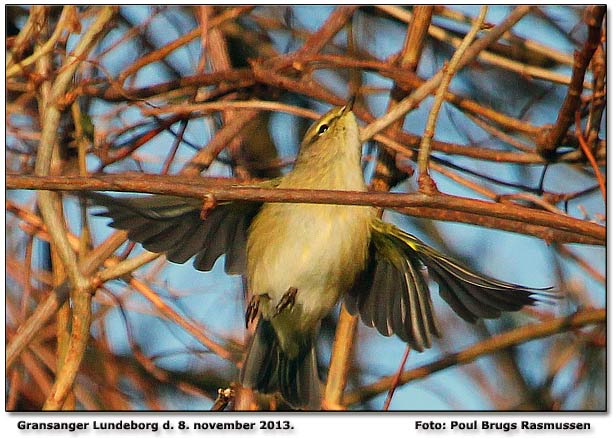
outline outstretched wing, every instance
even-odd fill
[[[248,228],[253,218],[261,207],[261,203],[239,202],[224,203],[207,212],[203,220],[201,213],[202,205],[199,200],[172,196],[114,197],[97,193],[90,193],[86,196],[97,204],[107,209],[96,215],[112,218],[111,227],[127,231],[130,240],[141,243],[145,249],[154,252],[164,252],[170,262],[183,263],[195,255],[194,268],[204,271],[211,270],[215,262],[222,254],[226,254],[225,271],[231,274],[243,274],[246,268],[246,245]]]
[[[409,253],[408,248],[400,239],[386,232],[373,228],[367,267],[360,275],[355,285],[345,297],[345,306],[350,313],[359,314],[364,324],[376,328],[382,335],[389,336],[395,334],[418,352],[431,347],[432,335],[439,336],[439,331],[427,283],[423,276],[421,263],[418,257]]]
[[[544,289],[536,289],[501,281],[473,271],[452,258],[440,253],[417,238],[392,225],[375,219],[372,229],[372,240],[368,267],[360,276],[357,286],[347,295],[345,303],[350,312],[359,313],[366,324],[375,327],[384,335],[389,336],[394,333],[418,351],[430,347],[431,335],[438,335],[438,328],[427,285],[421,270],[422,265],[427,267],[429,275],[439,286],[439,293],[457,314],[468,322],[474,323],[480,318],[497,318],[505,311],[515,311],[538,301],[542,295],[547,296]]]

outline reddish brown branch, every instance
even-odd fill
[[[407,345],[404,352],[403,357],[397,371],[393,378],[384,404],[383,409],[385,411],[389,410],[390,405],[394,394],[396,390],[400,384],[400,380],[410,353],[411,349],[410,345]]]
[[[254,61],[251,69],[235,69],[222,72],[196,75],[140,89],[119,89],[115,87],[102,88],[95,85],[84,85],[80,90],[85,94],[94,95],[110,101],[120,101],[128,99],[138,100],[152,97],[178,88],[216,85],[227,92],[231,90],[260,83],[279,89],[301,94],[336,105],[344,104],[344,100],[335,96],[313,83],[294,79],[266,68],[261,63]],[[328,65],[349,68],[361,68],[377,71],[404,86],[419,87],[423,82],[407,72],[381,62],[349,59],[334,55],[313,55],[315,56],[294,58],[279,64],[281,68],[292,64],[301,69],[302,63],[317,62],[324,62]],[[537,153],[526,153],[496,150],[488,148],[474,147],[439,141],[433,141],[433,150],[449,154],[466,156],[477,159],[508,163],[535,164],[545,163],[546,159]],[[470,111],[479,112],[503,125],[534,136],[539,128],[532,127],[527,123],[516,123],[512,118],[501,115],[482,107],[474,102],[448,93],[447,99],[461,108]],[[411,148],[419,147],[420,137],[401,131],[388,130],[384,135]],[[574,151],[560,156],[556,159],[561,162],[578,162],[584,157],[580,151]],[[367,112],[358,110],[357,116],[370,124],[376,119]],[[605,148],[601,147],[596,157],[600,160],[605,160]],[[228,88],[229,84],[237,84]]]
[[[572,75],[568,90],[567,95],[559,112],[557,120],[554,126],[548,131],[544,137],[538,139],[537,144],[537,149],[540,154],[547,157],[551,156],[562,141],[574,121],[575,113],[579,109],[585,74],[589,64],[600,42],[601,36],[601,28],[606,9],[606,5],[593,5],[586,8],[584,14],[584,20],[588,27],[588,36],[581,51],[576,51],[574,55],[574,63]]]
[[[575,117],[575,130],[580,146],[594,171],[605,203],[607,202],[607,194],[604,176],[603,175],[600,170],[596,160],[592,153],[592,152],[582,132],[581,124],[581,120],[580,112],[576,110]]]
[[[603,45],[599,44],[591,62],[591,67],[593,74],[593,90],[591,98],[590,109],[588,119],[588,124],[587,135],[589,146],[595,151],[597,142],[601,128],[601,124],[607,100],[606,83],[606,74],[607,70],[606,59],[606,54]]]
[[[209,194],[219,201],[229,201],[240,200],[260,202],[309,203],[328,203],[348,205],[368,205],[392,208],[413,216],[468,223],[525,234],[534,235],[550,242],[555,241],[563,243],[581,243],[604,246],[606,238],[605,226],[562,215],[532,209],[516,205],[489,202],[441,194],[427,195],[423,194],[371,193],[323,190],[274,189],[251,186],[232,185],[228,180],[206,178],[194,179],[139,174],[135,175],[118,174],[87,177],[40,177],[8,174],[6,178],[6,188],[13,189],[83,191],[105,191],[138,192],[174,195],[201,199]]]
[[[401,384],[427,377],[438,371],[470,362],[479,357],[499,351],[512,346],[576,328],[593,324],[606,323],[606,309],[590,309],[568,316],[555,318],[537,323],[520,327],[479,342],[463,351],[447,355],[438,360],[426,365],[406,371],[400,378]],[[368,400],[390,388],[394,377],[388,376],[372,384],[346,395],[344,399],[344,405],[348,406],[359,402]]]
[[[340,31],[353,15],[358,6],[339,6],[328,18],[323,24],[319,30],[311,34],[309,38],[305,42],[304,46],[296,52],[296,55],[311,54],[317,53]]]
[[[84,95],[95,96],[110,102],[122,102],[128,100],[138,100],[150,98],[157,95],[187,87],[201,87],[211,85],[219,85],[236,82],[240,82],[248,80],[252,83],[254,83],[252,72],[247,68],[223,71],[197,74],[146,87],[130,89],[122,88],[116,83],[106,84],[101,85],[90,83],[86,83],[79,86],[73,92],[78,95]],[[247,86],[244,82],[242,85]]]
[[[244,111],[242,112],[236,112],[233,119],[229,120],[220,130],[218,130],[208,145],[195,154],[183,168],[181,172],[184,175],[197,175],[202,171],[210,166],[223,149],[235,138],[246,125],[259,114],[255,111]]]
[[[164,120],[159,119],[157,126],[133,139],[130,144],[130,145],[114,150],[112,154],[105,153],[101,158],[101,163],[99,166],[98,171],[102,171],[107,166],[128,157],[138,149],[166,130],[179,121],[184,119],[186,115],[178,114]]]

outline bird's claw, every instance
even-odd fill
[[[259,309],[259,295],[253,295],[247,307],[245,315],[245,319],[246,329],[249,325],[254,320],[258,313]]]
[[[294,287],[290,287],[284,294],[279,302],[276,306],[275,311],[275,316],[279,314],[287,308],[291,308],[294,306],[297,293],[298,289]]]

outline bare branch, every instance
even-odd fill
[[[209,194],[219,201],[233,201],[238,200],[262,202],[320,203],[331,203],[345,205],[368,205],[392,208],[413,216],[469,223],[526,234],[534,235],[550,242],[573,243],[583,243],[597,245],[605,245],[605,227],[570,217],[510,204],[495,203],[441,194],[428,195],[422,194],[372,193],[325,190],[272,189],[250,186],[223,184],[220,179],[203,178],[189,183],[182,177],[172,177],[104,175],[89,177],[46,177],[10,175],[6,176],[6,185],[8,189],[87,191],[99,190],[104,191],[135,192],[174,195],[200,199]]]
[[[526,325],[492,337],[459,352],[447,355],[427,365],[403,372],[399,381],[404,384],[427,377],[446,368],[468,363],[478,358],[528,341],[561,333],[577,328],[597,324],[604,324],[606,320],[606,309],[588,309],[569,316],[554,318],[534,324]],[[389,388],[394,377],[388,376],[376,382],[345,395],[343,403],[347,406],[371,399]]]

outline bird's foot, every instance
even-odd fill
[[[284,294],[279,302],[276,306],[275,311],[275,316],[279,314],[287,308],[292,308],[295,303],[295,299],[298,291],[298,289],[294,287],[290,287]]]
[[[247,307],[245,315],[245,319],[246,329],[249,325],[255,319],[258,314],[259,308],[260,297],[257,295],[253,295]]]

